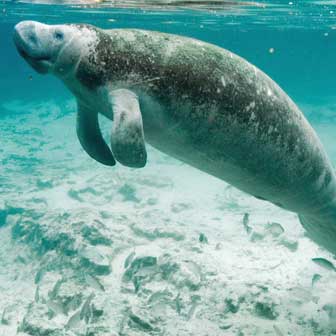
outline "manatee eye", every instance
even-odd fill
[[[54,34],[55,39],[59,40],[63,40],[64,36],[64,34],[60,31],[56,31]]]

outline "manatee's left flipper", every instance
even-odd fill
[[[102,164],[110,166],[114,166],[116,162],[110,149],[104,140],[99,127],[98,118],[98,114],[94,111],[90,110],[79,102],[78,103],[77,126],[77,132],[78,138],[83,148],[89,155],[91,157]]]
[[[141,113],[137,95],[131,91],[124,89],[119,89],[110,91],[110,99],[113,111],[113,123],[111,135],[111,141],[112,151],[117,161],[126,166],[136,168],[144,167],[147,161],[147,154],[145,144],[143,126]]]

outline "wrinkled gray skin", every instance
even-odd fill
[[[156,148],[201,170],[217,177],[258,198],[269,201],[285,209],[298,213],[303,224],[311,238],[331,251],[336,253],[336,188],[334,171],[317,136],[293,101],[265,74],[242,58],[216,46],[193,39],[156,32],[125,29],[103,30],[87,25],[66,25],[50,26],[26,20],[15,27],[14,40],[20,53],[34,69],[41,73],[52,73],[61,79],[77,98],[79,109],[77,124],[78,136],[85,150],[98,161],[108,165],[114,165],[116,160],[127,166],[142,167],[146,162],[144,139]],[[101,113],[114,121],[111,136],[112,152],[101,137],[97,121],[97,113]]]

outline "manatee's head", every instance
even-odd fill
[[[14,33],[14,41],[19,53],[36,71],[43,74],[48,73],[52,73],[60,77],[64,77],[68,76],[75,71],[83,55],[88,52],[95,43],[97,37],[95,28],[91,26],[70,24],[58,25],[49,25],[33,21],[22,21],[15,26]]]

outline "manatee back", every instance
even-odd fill
[[[124,86],[136,92],[139,96],[150,97],[162,108],[161,114],[148,108],[142,108],[145,129],[158,129],[157,133],[162,137],[166,137],[167,151],[169,146],[186,148],[186,161],[201,168],[207,166],[207,171],[252,194],[264,198],[285,208],[299,212],[304,212],[319,208],[332,201],[335,196],[335,177],[330,163],[317,136],[299,109],[277,84],[260,70],[242,58],[226,50],[210,44],[189,38],[150,31],[117,29],[107,31],[106,36],[98,46],[98,60],[103,65],[100,80],[118,86]],[[189,152],[200,153],[194,161]],[[175,133],[168,133],[165,129],[176,129]]]

